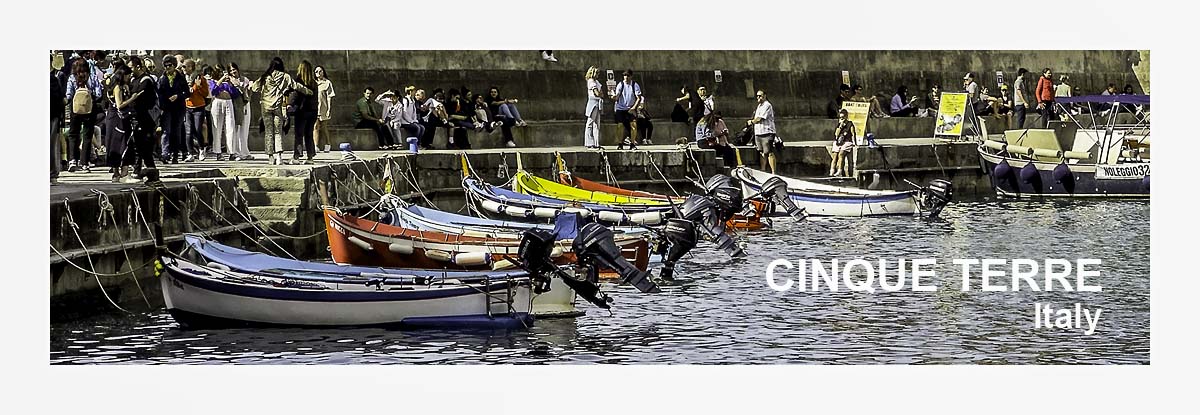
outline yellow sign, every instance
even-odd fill
[[[866,125],[869,118],[870,106],[871,102],[861,102],[847,101],[843,103],[842,108],[848,112],[848,118],[854,124],[856,133],[855,140],[856,144],[861,145],[866,144],[862,141],[866,131]]]
[[[934,134],[936,136],[940,135],[959,136],[962,134],[962,128],[965,121],[965,111],[968,93],[941,93],[940,104]]]

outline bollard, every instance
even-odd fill
[[[410,154],[418,154],[418,137],[412,136],[407,138]]]

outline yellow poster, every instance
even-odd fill
[[[855,143],[859,145],[864,145],[863,138],[866,132],[866,126],[871,103],[869,102],[857,102],[847,101],[843,103],[842,108],[848,112],[848,117],[855,127],[856,136]]]
[[[936,122],[934,136],[944,135],[955,136],[960,136],[962,132],[962,127],[965,120],[965,110],[967,99],[967,93],[947,93],[943,92],[941,95],[937,121]]]

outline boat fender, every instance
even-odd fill
[[[367,242],[355,236],[347,236],[347,240],[360,248],[368,251],[372,250],[372,246]]]
[[[396,242],[389,244],[388,249],[390,252],[400,254],[406,255],[414,253],[414,247],[412,241],[403,240],[403,241]]]
[[[629,221],[633,223],[644,225],[656,225],[661,223],[663,219],[663,216],[661,212],[642,212],[629,215]]]
[[[564,250],[560,247],[556,246],[552,248],[550,255],[551,258],[556,258],[560,257],[564,254]]]
[[[502,212],[511,216],[520,217],[524,218],[529,217],[532,212],[528,209],[514,206],[505,206]]]
[[[510,260],[506,259],[499,261],[495,262],[491,265],[491,269],[494,271],[506,270],[516,268],[517,264]]]
[[[554,218],[558,213],[555,209],[540,207],[533,209],[534,216],[541,218]]]
[[[619,212],[609,211],[602,211],[597,215],[598,219],[602,221],[615,223],[619,223],[625,220],[625,215]]]
[[[1030,184],[1034,183],[1037,179],[1039,175],[1038,169],[1036,167],[1033,162],[1030,162],[1020,169],[1020,178],[1023,183]]]
[[[1142,184],[1146,191],[1149,191],[1150,187],[1150,177],[1151,176],[1147,175],[1142,179]]]
[[[593,213],[590,211],[585,209],[574,207],[567,207],[562,209],[562,212],[567,213],[573,213],[578,214],[583,217],[588,217]]]
[[[490,266],[492,261],[492,255],[486,252],[461,252],[455,254],[452,262],[457,265],[464,266],[482,266],[486,265]]]
[[[1064,163],[1061,163],[1055,167],[1053,171],[1053,176],[1056,182],[1065,184],[1073,180],[1073,176],[1070,170],[1069,166]]]
[[[453,258],[452,254],[449,252],[441,250],[434,250],[426,249],[424,252],[427,257],[434,260],[445,262],[452,262]]]
[[[1065,151],[1063,154],[1064,157],[1070,159],[1085,160],[1091,158],[1090,152]]]
[[[480,204],[485,210],[496,213],[502,213],[503,206],[499,203],[491,200],[482,200]]]
[[[1007,160],[1003,160],[995,166],[993,173],[995,177],[999,178],[1003,178],[1007,177],[1012,173],[1012,169],[1010,165]]]
[[[224,264],[215,262],[208,262],[207,265],[208,267],[222,270],[227,271],[232,271],[230,267]]]

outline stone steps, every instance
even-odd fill
[[[249,206],[255,207],[266,206],[294,206],[299,207],[304,193],[295,191],[243,191],[243,196],[246,200]]]
[[[305,176],[301,177],[242,177],[237,186],[245,191],[268,192],[292,192],[303,193],[306,189],[308,177]]]
[[[296,219],[299,208],[296,206],[251,206],[248,209],[252,217],[260,221],[284,221],[292,224]]]

